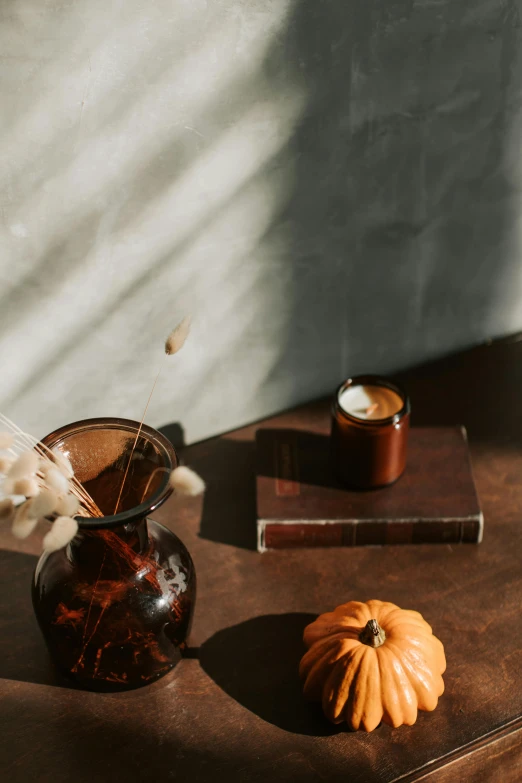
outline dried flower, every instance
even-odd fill
[[[58,495],[52,490],[44,487],[40,492],[31,502],[29,513],[32,517],[39,519],[49,516],[54,512],[58,512],[57,506],[59,502]]]
[[[14,460],[11,457],[0,455],[0,474],[7,474],[10,469]]]
[[[69,494],[59,498],[53,510],[60,516],[73,517],[78,512],[80,504],[78,498],[71,494]]]
[[[8,432],[0,432],[0,450],[6,450],[11,448],[14,442],[14,437],[12,433]]]
[[[169,479],[170,486],[180,495],[191,496],[195,496],[201,494],[205,489],[205,484],[202,478],[191,469],[186,466],[179,466],[171,472]]]
[[[53,552],[66,546],[74,537],[78,530],[78,524],[75,519],[65,516],[59,516],[54,522],[50,531],[45,536],[43,540],[43,547],[46,552]]]
[[[13,482],[13,494],[18,495],[22,495],[28,498],[34,497],[39,494],[40,489],[37,480],[31,477],[24,477]]]
[[[81,509],[82,515],[102,517],[103,514],[80,482],[76,479],[68,456],[60,451],[51,452],[47,446],[22,430],[0,412],[0,425],[5,426],[8,432],[0,433],[0,445],[10,449],[10,454],[0,452],[0,521],[13,523],[13,535],[23,539],[33,531],[39,520],[55,516],[67,520],[57,525],[49,540],[48,548],[55,547],[60,540],[66,544],[77,529],[77,523],[71,519]],[[24,497],[29,499],[20,502]]]
[[[35,474],[38,468],[38,457],[35,451],[31,450],[22,453],[11,466],[7,475],[8,479],[12,479],[14,480],[24,478],[30,475]]]
[[[183,317],[183,319],[170,334],[167,339],[165,345],[165,351],[167,355],[172,355],[178,352],[183,346],[189,334],[191,320],[190,316]]]
[[[38,519],[31,515],[30,512],[32,501],[31,499],[19,505],[16,511],[12,528],[12,532],[14,536],[20,539],[25,539],[32,533],[37,524]]]
[[[69,490],[69,481],[57,467],[50,465],[52,466],[47,467],[44,473],[46,485],[60,495],[66,495]]]

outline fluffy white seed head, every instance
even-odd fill
[[[12,433],[8,432],[0,432],[0,448],[2,450],[11,448],[14,442],[14,437]]]
[[[15,537],[19,539],[24,539],[28,537],[32,534],[39,520],[29,517],[14,522],[12,528],[12,532]]]
[[[191,469],[186,466],[179,466],[171,472],[169,479],[170,486],[180,495],[193,496],[201,494],[205,488],[205,484],[202,478]]]
[[[13,494],[18,495],[22,495],[28,498],[32,498],[39,494],[40,489],[37,480],[31,477],[23,477],[25,478],[18,479],[13,482]]]
[[[44,518],[50,515],[57,510],[57,505],[59,501],[57,494],[52,490],[44,487],[40,492],[31,502],[30,507],[29,514],[36,519]]]
[[[12,464],[7,475],[9,479],[16,480],[30,476],[37,472],[39,460],[36,452],[31,450],[22,453]]]
[[[14,495],[14,489],[15,481],[11,479],[7,478],[6,478],[3,483],[2,489],[4,497],[5,496]]]
[[[183,346],[188,336],[190,329],[191,320],[190,316],[186,316],[175,328],[168,337],[165,344],[165,351],[167,355],[172,355],[178,352]]]
[[[51,530],[46,534],[43,540],[43,547],[46,552],[52,552],[60,549],[66,546],[74,537],[78,530],[78,523],[73,519],[66,516],[60,516],[53,522]]]
[[[15,507],[12,500],[9,498],[5,498],[7,499],[0,500],[0,523],[10,523],[14,517],[15,511]]]
[[[31,510],[32,500],[28,500],[20,505],[17,509],[15,515],[12,528],[12,532],[15,537],[21,539],[27,538],[33,531],[36,526],[38,519],[31,515]]]
[[[60,516],[72,517],[78,512],[80,504],[78,498],[71,494],[69,494],[59,498],[54,509]]]
[[[4,455],[0,455],[0,474],[4,475],[8,473],[11,467],[13,462],[12,458]]]
[[[49,466],[45,472],[45,483],[47,487],[53,490],[60,495],[66,495],[69,490],[69,481],[58,468],[54,466]]]

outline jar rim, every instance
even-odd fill
[[[146,517],[164,503],[173,492],[169,479],[171,471],[177,467],[179,462],[175,448],[165,435],[148,425],[142,423],[140,433],[158,448],[165,461],[165,472],[160,484],[156,490],[149,498],[138,505],[115,514],[101,517],[75,517],[80,529],[102,529],[119,526],[138,521]],[[50,450],[60,442],[83,431],[105,430],[110,429],[130,432],[136,434],[141,422],[129,419],[113,417],[96,417],[81,420],[65,425],[53,431],[40,440]]]
[[[410,413],[411,409],[409,397],[406,391],[400,384],[385,377],[371,374],[364,374],[350,377],[340,384],[335,393],[333,404],[333,412],[340,415],[349,421],[364,427],[380,426],[394,424],[398,422]],[[352,386],[358,385],[373,385],[385,387],[397,393],[401,398],[403,402],[401,409],[392,415],[381,419],[364,419],[354,416],[346,411],[341,405],[339,400],[341,393]]]

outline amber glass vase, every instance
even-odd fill
[[[37,565],[33,582],[33,606],[51,656],[57,667],[83,687],[94,690],[120,690],[138,687],[152,682],[167,673],[179,659],[190,629],[196,590],[195,570],[189,552],[177,536],[148,516],[170,496],[169,473],[178,463],[173,446],[162,434],[147,426],[143,427],[135,448],[119,502],[120,491],[139,423],[123,419],[101,418],[81,421],[64,427],[42,439],[49,448],[57,448],[69,457],[77,476],[105,516],[98,518],[79,518],[79,533],[64,550],[42,555]]]

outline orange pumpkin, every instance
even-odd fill
[[[444,689],[442,675],[446,667],[443,645],[432,633],[432,629],[417,611],[402,610],[392,603],[371,600],[366,603],[352,601],[337,607],[334,611],[321,615],[304,630],[304,641],[308,649],[301,661],[300,673],[304,681],[304,694],[310,700],[321,701],[325,715],[334,723],[346,721],[354,731],[360,728],[370,732],[382,721],[394,727],[415,724],[418,709],[428,711],[434,710]]]

